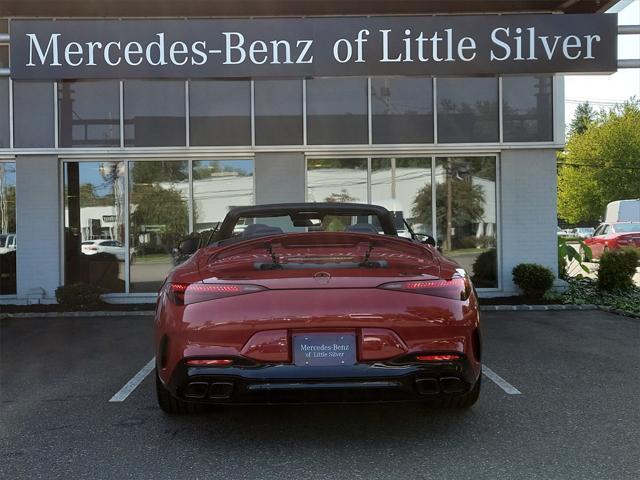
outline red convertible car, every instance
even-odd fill
[[[640,223],[636,222],[618,222],[614,223],[603,223],[597,227],[592,237],[583,242],[591,248],[593,258],[598,259],[606,251],[621,248],[640,248]]]
[[[440,406],[469,407],[477,401],[480,392],[481,348],[478,301],[469,277],[459,266],[439,253],[432,238],[413,234],[411,239],[398,236],[392,215],[382,207],[362,204],[304,203],[233,208],[211,241],[205,241],[194,254],[170,272],[159,294],[155,320],[156,377],[159,406],[167,413],[191,412],[202,404],[403,401],[421,401]]]

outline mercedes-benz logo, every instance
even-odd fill
[[[318,272],[313,275],[314,280],[319,283],[322,284],[328,284],[331,278],[331,274],[327,272]]]

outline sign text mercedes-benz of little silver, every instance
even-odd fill
[[[13,20],[11,24],[11,76],[16,79],[111,78],[268,77],[331,75],[447,75],[519,73],[586,72],[611,72],[617,69],[617,15],[505,15],[320,18],[151,20]]]

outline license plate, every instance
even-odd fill
[[[322,334],[293,335],[293,350],[294,364],[302,366],[329,366],[352,365],[356,363],[356,346],[355,335],[351,334]]]

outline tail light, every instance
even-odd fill
[[[215,284],[195,283],[191,284],[185,283],[166,283],[164,290],[170,300],[179,305],[185,305],[235,296],[258,292],[266,289],[260,286],[254,285],[224,284]]]
[[[450,361],[454,361],[458,360],[462,357],[457,354],[427,354],[423,355],[415,355],[415,359],[420,362],[431,362]]]
[[[201,366],[216,367],[220,367],[231,366],[233,363],[233,359],[220,358],[218,359],[188,359],[185,363],[189,366]]]
[[[437,279],[439,280],[426,280],[399,282],[388,283],[380,286],[380,288],[439,297],[463,301],[468,299],[471,293],[472,289],[468,276],[462,277],[455,277],[449,280]]]

